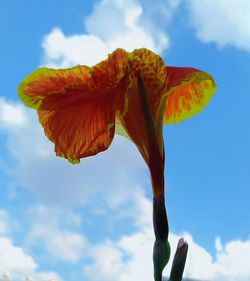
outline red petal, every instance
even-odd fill
[[[73,163],[79,163],[80,158],[96,154],[106,149],[110,144],[114,136],[115,120],[115,115],[117,110],[122,110],[124,103],[124,97],[126,82],[127,65],[126,61],[127,57],[127,53],[122,49],[118,49],[110,55],[108,59],[101,62],[92,68],[82,66],[78,66],[70,69],[58,70],[43,68],[39,69],[26,78],[19,87],[19,95],[25,104],[38,110],[39,118],[47,136],[51,141],[55,143],[55,151],[58,156],[63,156]]]
[[[39,109],[38,112],[40,121],[45,131],[45,133],[50,140],[55,143],[55,151],[57,156],[61,156],[66,158],[73,163],[78,163],[81,158],[96,154],[107,149],[113,139],[114,133],[115,112],[113,99],[114,94],[110,93],[109,98],[96,100],[88,100],[81,98],[76,99],[75,102],[54,110],[45,110]],[[58,103],[60,103],[60,97],[58,94]]]

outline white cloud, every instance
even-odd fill
[[[48,142],[36,120],[34,113],[23,108],[24,123],[9,127],[3,126],[7,135],[8,149],[17,164],[11,170],[16,179],[37,196],[42,202],[56,205],[53,209],[42,206],[29,210],[34,215],[30,217],[32,227],[29,238],[31,243],[41,243],[45,248],[46,252],[57,258],[59,252],[63,260],[74,262],[82,260],[88,253],[92,254],[93,263],[84,266],[84,270],[91,280],[96,280],[91,273],[98,272],[98,278],[104,280],[111,280],[122,281],[129,280],[133,281],[143,277],[145,281],[152,280],[152,249],[154,239],[152,225],[152,203],[145,196],[144,191],[139,184],[138,177],[145,176],[145,166],[135,147],[125,139],[119,137],[109,152],[92,158],[87,159],[77,166],[73,166],[67,163],[66,160],[57,158],[53,152],[53,146]],[[216,239],[216,258],[214,259],[208,251],[195,243],[190,235],[186,234],[189,245],[188,259],[185,273],[187,277],[203,279],[214,281],[246,281],[250,279],[250,270],[247,263],[250,259],[250,241],[231,241],[223,245],[219,238]],[[101,244],[91,246],[84,236],[75,231],[69,230],[72,225],[76,226],[81,224],[81,219],[76,214],[63,211],[57,206],[74,206],[84,204],[91,206],[96,206],[110,215],[110,220],[129,218],[139,229],[135,234],[122,236],[117,242],[107,241]],[[171,234],[170,238],[175,249],[177,242],[177,235]],[[27,258],[27,265],[32,269],[31,259]],[[63,218],[64,224],[60,224],[59,217]],[[92,176],[95,170],[95,177]],[[163,274],[167,275],[168,270]],[[3,226],[3,231],[7,226]]]
[[[37,263],[36,263],[32,257],[25,253],[23,249],[14,245],[10,239],[6,237],[0,236],[0,276],[6,275],[11,277],[11,280],[22,281],[28,276],[32,276],[38,281],[48,281],[50,277],[57,281],[63,280],[56,273],[52,272],[41,272],[37,271],[38,267]]]
[[[99,280],[108,281],[120,281],[130,280],[132,281],[139,280],[152,281],[153,276],[152,252],[154,239],[152,230],[148,228],[142,231],[127,236],[123,236],[117,243],[107,240],[103,243],[94,247],[91,251],[92,255],[93,263],[83,266],[83,270],[89,279],[95,281]],[[98,272],[98,275],[94,275],[93,272]]]
[[[83,253],[87,252],[87,242],[84,236],[75,231],[69,230],[70,227],[75,226],[79,226],[81,223],[81,218],[77,215],[71,211],[62,210],[58,208],[49,207],[41,206],[29,208],[28,216],[31,223],[31,228],[30,232],[27,237],[27,240],[30,246],[37,245],[43,245],[44,252],[47,251],[49,258],[62,260],[73,263],[79,261],[82,257]]]
[[[83,266],[84,274],[92,281],[102,280],[105,281],[127,281],[125,280],[135,281],[141,279],[145,281],[151,281],[153,277],[152,250],[154,239],[153,233],[150,228],[143,228],[145,229],[131,235],[124,236],[116,242],[107,240],[101,244],[93,246],[91,250],[92,256],[92,263]],[[184,275],[185,277],[197,280],[224,281],[245,281],[250,280],[250,270],[249,266],[250,254],[250,240],[246,241],[232,241],[227,243],[223,246],[223,250],[217,251],[216,259],[213,260],[212,255],[206,250],[195,242],[190,234],[184,233],[182,236],[188,241],[189,247],[188,255]],[[170,262],[163,272],[163,276],[169,276],[170,268],[175,250],[180,236],[171,233],[169,238],[172,250]],[[92,274],[98,272],[98,274]]]
[[[217,252],[221,252],[223,249],[222,243],[220,238],[218,235],[215,239],[215,248]]]
[[[7,102],[4,98],[0,97],[0,127],[3,126],[17,126],[22,124],[26,121],[25,120],[24,110],[20,103],[18,103],[10,101]]]
[[[172,20],[175,12],[181,4],[186,2],[179,0],[159,0],[152,5],[151,0],[102,0],[96,4],[92,13],[86,18],[84,23],[86,32],[66,36],[60,28],[54,28],[51,33],[44,37],[43,43],[44,51],[43,64],[55,67],[68,67],[77,64],[81,64],[92,65],[103,59],[116,48],[121,47],[130,51],[135,48],[146,47],[156,52],[161,53],[169,47],[170,41],[168,34],[168,27]],[[196,30],[197,37],[203,42],[207,43],[214,42],[220,47],[230,45],[250,52],[250,2],[247,0],[205,0],[201,1],[197,0],[186,0],[189,17],[191,24]]]
[[[15,231],[20,230],[20,225],[19,221],[12,218],[6,210],[2,209],[0,209],[0,235],[7,235],[11,234]]]
[[[228,45],[250,52],[250,0],[202,0],[204,1],[196,0],[188,0],[189,14],[191,24],[195,27],[198,38],[205,43],[214,42],[220,47],[224,47]]]
[[[3,234],[7,233],[9,230],[9,224],[8,219],[9,221],[8,214],[5,210],[0,209],[0,235]]]
[[[92,202],[93,209],[93,200],[101,201],[101,205],[108,206],[113,209],[130,200],[135,192],[140,192],[139,177],[145,174],[146,168],[144,163],[139,153],[134,145],[128,140],[122,137],[116,137],[107,152],[101,153],[94,157],[83,159],[79,165],[72,165],[65,159],[56,157],[52,145],[45,136],[34,111],[19,105],[23,113],[24,123],[8,127],[6,122],[4,128],[6,138],[8,153],[15,161],[15,165],[6,168],[12,178],[35,195],[42,203],[60,206],[75,206]],[[5,107],[11,107],[14,111],[16,107],[5,101]]]
[[[43,64],[54,67],[67,67],[78,64],[92,65],[107,57],[107,54],[119,47],[131,51],[136,48],[145,47],[160,53],[164,50],[169,47],[169,39],[166,30],[171,19],[181,0],[160,0],[152,6],[148,0],[139,1],[135,0],[101,0],[95,7],[92,13],[85,19],[85,25],[86,33],[66,36],[60,28],[54,28],[43,40],[44,55],[43,60]]]
[[[93,35],[85,35],[87,34],[77,35],[65,36],[63,32],[60,28],[54,28],[49,35],[44,38],[43,45],[45,52],[43,60],[43,64],[48,66],[55,67],[65,68],[73,65],[80,64],[92,65],[105,58],[108,51],[108,47],[102,40],[97,37]]]
[[[250,280],[250,269],[249,265],[250,257],[250,238],[249,240],[243,241],[239,240],[231,241],[225,244],[220,250],[217,254],[216,262],[215,266],[218,277],[216,280],[220,280],[219,277],[226,279],[238,281],[245,281]]]
[[[0,237],[0,245],[1,253],[0,257],[1,271],[3,272],[7,271],[11,271],[12,274],[15,273],[19,275],[19,276],[27,273],[28,272],[32,272],[37,269],[37,265],[33,259],[29,256],[24,253],[23,249],[15,246],[12,243],[9,239],[4,237]]]

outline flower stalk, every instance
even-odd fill
[[[138,73],[137,79],[138,87],[138,94],[140,102],[142,114],[144,117],[144,125],[147,136],[149,149],[148,150],[149,153],[148,158],[148,165],[150,170],[152,186],[154,195],[153,202],[153,222],[155,237],[155,241],[153,251],[154,275],[155,281],[162,281],[162,272],[169,260],[170,254],[170,246],[168,240],[169,229],[165,205],[164,192],[164,163],[165,159],[164,154],[164,147],[160,148],[156,133],[154,122],[147,94],[144,83],[142,79]]]
[[[146,158],[145,160],[148,164],[150,171],[153,193],[155,197],[164,196],[164,159],[165,161],[164,152],[164,147],[160,148],[159,144],[159,140],[157,138],[156,130],[154,121],[151,110],[147,92],[143,81],[140,75],[138,73],[137,77],[138,89],[138,94],[140,103],[140,107],[142,114],[144,118],[144,127],[147,135],[148,147],[147,152],[148,150],[148,161]]]

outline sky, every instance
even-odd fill
[[[17,97],[17,85],[31,72],[41,66],[65,68],[79,64],[94,65],[118,47],[131,51],[136,48],[145,47],[161,55],[167,65],[195,67],[211,74],[219,87],[208,106],[198,115],[178,124],[164,127],[164,138],[166,154],[165,181],[165,194],[170,230],[170,241],[172,248],[172,258],[179,238],[184,237],[190,246],[184,276],[188,278],[213,281],[250,281],[250,211],[249,207],[250,189],[250,113],[249,109],[250,41],[250,0],[107,0],[44,1],[26,0],[2,0],[0,6],[1,65],[0,74],[0,277],[4,275],[15,281],[50,281],[71,281],[75,280],[94,281],[120,281],[153,280],[152,250],[154,239],[152,224],[152,194],[148,170],[134,144],[125,138],[117,136],[108,150],[93,157],[83,159],[79,165],[71,165],[64,159],[55,156],[53,144],[47,140],[33,110],[25,107]],[[169,276],[169,264],[162,275]]]

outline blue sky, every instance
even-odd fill
[[[179,124],[164,127],[164,135],[166,154],[166,200],[171,234],[170,239],[174,249],[180,235],[188,240],[190,247],[185,276],[214,281],[220,280],[245,281],[250,280],[250,270],[247,262],[250,258],[250,212],[249,208],[250,186],[249,80],[250,46],[250,2],[246,0],[160,0],[153,3],[148,0],[52,1],[10,0],[1,2],[0,17],[1,51],[0,132],[0,275],[11,274],[11,280],[24,280],[28,276],[38,281],[53,280],[119,281],[152,280],[152,248],[154,240],[152,226],[152,195],[148,172],[134,145],[121,137],[116,137],[109,150],[95,157],[83,159],[79,165],[73,166],[54,155],[53,146],[44,136],[35,112],[23,106],[17,96],[17,86],[30,72],[42,65],[60,68],[80,64],[92,65],[106,57],[108,53],[118,47],[130,50],[141,47],[146,47],[160,54],[167,65],[196,67],[212,74],[218,86],[218,90],[205,110],[200,114]]]

